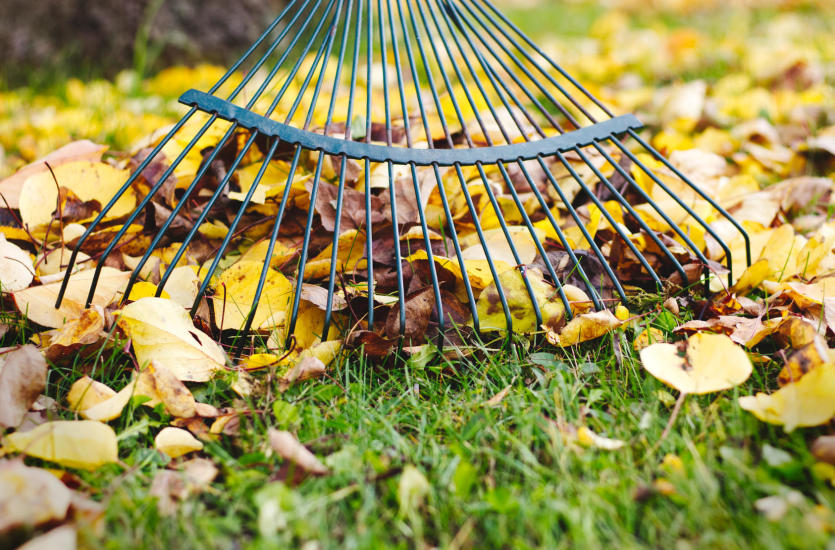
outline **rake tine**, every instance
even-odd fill
[[[654,158],[662,163],[684,182],[703,198],[735,227],[743,237],[746,247],[746,260],[748,267],[752,263],[750,243],[750,238],[747,232],[738,221],[733,218],[728,212],[711,197],[695,184],[658,152],[641,138],[633,129],[627,132],[646,150],[650,152]],[[726,248],[726,253],[731,253]],[[718,240],[721,244],[721,239]],[[729,271],[731,267],[729,264]]]

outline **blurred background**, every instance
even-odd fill
[[[793,147],[792,137],[801,127],[803,136],[834,125],[835,107],[835,3],[830,0],[515,0],[497,2],[504,11],[574,75],[618,112],[634,112],[653,129],[655,145],[665,151],[698,147],[728,156],[736,150],[732,129],[747,120],[763,119],[776,130],[780,146]],[[124,152],[184,112],[175,99],[187,88],[207,89],[280,10],[283,0],[1,0],[0,5],[0,49],[4,57],[0,69],[0,178],[74,139],[90,139]]]

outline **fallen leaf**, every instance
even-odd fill
[[[499,406],[504,399],[508,394],[510,392],[511,386],[507,386],[501,390],[489,399],[483,403],[484,406],[489,407],[495,407]]]
[[[116,434],[109,425],[96,421],[82,420],[80,421],[55,421],[45,423],[27,432],[17,432],[7,435],[3,441],[3,449],[8,452],[18,452],[53,462],[66,467],[93,470],[101,466],[118,460],[118,450]]]
[[[19,426],[31,406],[45,389],[47,376],[47,363],[34,345],[26,345],[0,356],[0,426],[8,428]]]
[[[284,376],[279,379],[278,391],[283,392],[290,388],[294,383],[305,380],[322,376],[326,370],[326,365],[320,358],[313,356],[307,356],[300,359],[296,365]]]
[[[67,397],[71,409],[76,410],[84,419],[106,422],[120,417],[124,408],[136,393],[135,389],[136,383],[135,379],[118,392],[101,399],[107,393],[102,387],[110,392],[114,392],[108,387],[84,377],[73,385]],[[91,399],[85,399],[89,396],[96,396]],[[80,395],[80,402],[75,400]]]
[[[586,447],[592,447],[604,450],[617,450],[623,447],[626,443],[622,440],[614,439],[598,435],[586,426],[582,426],[577,429],[577,442]]]
[[[688,394],[703,394],[731,388],[747,380],[753,369],[752,365],[745,351],[724,335],[704,333],[698,333],[687,339],[686,356],[681,356],[676,345],[665,343],[653,344],[640,351],[641,362],[646,370],[666,384]]]
[[[306,472],[316,475],[324,475],[328,474],[328,469],[320,462],[318,458],[299,442],[295,435],[287,431],[278,430],[271,428],[268,433],[269,442],[272,449],[284,459],[296,465]]]
[[[187,310],[173,301],[161,298],[148,297],[129,304],[122,309],[117,323],[131,340],[139,364],[144,365],[155,361],[172,372],[182,381],[204,382],[209,380],[214,372],[224,367],[226,358],[222,348],[207,335],[195,328]]]
[[[253,300],[260,278],[264,263],[247,261],[234,264],[222,273],[215,284],[215,294],[213,300],[215,321],[221,330],[242,329],[253,305]],[[267,329],[283,325],[288,315],[288,308],[293,295],[293,286],[284,275],[269,267],[261,296],[254,315],[252,325],[253,329]]]
[[[621,326],[622,322],[609,309],[582,314],[575,317],[565,325],[559,333],[550,330],[546,332],[546,337],[551,344],[562,346],[571,346],[597,338]]]
[[[197,414],[196,402],[191,392],[179,378],[170,370],[153,359],[145,370],[152,380],[155,393],[153,397],[157,397],[162,403],[169,414],[179,418],[190,418]]]
[[[564,307],[556,293],[556,289],[545,282],[542,272],[535,268],[528,268],[524,277],[520,271],[514,269],[503,272],[498,277],[510,314],[513,331],[517,333],[531,333],[537,330],[537,321],[534,309],[534,299],[540,310],[543,324],[547,326],[557,326],[563,322],[564,314]],[[495,281],[490,283],[478,296],[477,307],[479,318],[479,325],[482,330],[507,330],[507,321]],[[526,279],[530,284],[533,292],[533,299],[525,284]]]
[[[156,436],[154,441],[155,445],[155,449],[163,453],[171,458],[177,458],[187,453],[199,451],[203,449],[203,443],[198,440],[188,431],[180,428],[170,427],[164,427]]]
[[[67,515],[71,500],[71,491],[56,477],[44,469],[25,466],[21,460],[2,460],[0,464],[0,540],[3,540],[3,535],[22,527],[34,528],[47,523],[62,521]]]
[[[101,162],[75,161],[59,165],[51,171],[43,171],[30,175],[23,184],[20,194],[19,209],[23,223],[33,229],[48,224],[52,219],[57,207],[58,187],[67,189],[84,202],[97,200],[104,204],[104,200],[114,197],[130,175],[127,170],[121,170]],[[136,197],[131,189],[118,199],[107,215],[117,217],[130,213],[136,205]]]
[[[34,323],[52,328],[61,328],[67,321],[78,319],[85,311],[84,305],[89,291],[93,275],[93,270],[87,270],[73,274],[70,279],[61,306],[55,308],[62,281],[32,287],[12,293],[19,311]],[[106,307],[120,297],[129,279],[131,273],[104,266],[101,271],[92,303],[97,306]]]
[[[65,525],[55,528],[30,540],[26,543],[16,550],[74,550],[77,546],[77,537],[76,528],[71,525]]]
[[[82,161],[99,162],[103,153],[108,146],[96,144],[88,140],[80,140],[72,142],[25,166],[12,175],[0,182],[0,193],[10,208],[19,208],[20,193],[25,181],[32,175],[48,171],[47,163],[54,169],[67,162]]]
[[[817,460],[835,465],[835,435],[825,435],[816,438],[811,447],[812,454]]]
[[[791,432],[797,427],[817,426],[828,422],[835,414],[835,364],[825,364],[815,368],[795,382],[787,385],[771,394],[758,393],[754,396],[739,396],[739,406],[753,414],[762,421],[783,426],[786,432]]]
[[[417,512],[419,507],[421,506],[430,490],[430,485],[424,474],[414,466],[410,464],[405,466],[399,480],[398,487],[398,493],[399,513],[403,516]]]
[[[13,292],[25,289],[30,285],[34,277],[35,272],[33,263],[30,255],[16,245],[6,240],[5,236],[0,233],[0,289],[4,292]]]
[[[103,309],[99,306],[93,306],[83,312],[79,318],[67,322],[49,341],[49,345],[44,353],[47,359],[54,363],[59,363],[70,358],[75,358],[82,347],[98,343],[103,338],[107,336],[104,331],[105,317]]]

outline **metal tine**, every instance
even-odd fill
[[[574,265],[577,269],[591,295],[595,308],[599,309],[603,307],[581,264],[580,264],[558,225],[551,214],[541,194],[533,183],[524,163],[520,161],[519,165],[527,181],[555,230]],[[474,32],[484,46],[500,64],[506,73],[510,75],[526,95],[538,106],[545,116],[560,133],[565,133],[563,129],[540,104],[530,90],[521,82],[487,43],[479,32],[466,17],[461,17]],[[525,113],[527,118],[531,121],[540,135],[545,137],[544,133],[537,123],[527,113],[526,109],[493,70],[494,75],[518,107]],[[544,254],[538,239],[533,236],[551,276],[556,281],[562,297],[564,293],[548,258]],[[507,54],[515,60],[517,65],[534,81],[533,77],[523,64],[492,34],[494,39]],[[551,96],[547,89],[537,82],[538,87],[561,111],[567,117],[571,116],[558,101]],[[520,205],[515,191],[510,184],[511,190],[520,212],[525,212]],[[569,318],[573,315],[565,298],[566,311]],[[467,5],[468,10],[482,25],[484,29],[489,31]],[[538,158],[544,172],[549,171],[541,158]],[[527,141],[527,136],[522,133]],[[459,11],[459,16],[463,15]],[[488,66],[492,72],[492,67]]]
[[[464,283],[473,320],[473,325],[476,331],[479,331],[479,321],[476,302],[463,259],[460,245],[440,172],[438,164],[433,164],[433,170],[444,210],[452,241],[462,274],[462,278]],[[409,13],[413,31],[429,86],[444,133],[448,145],[451,149],[454,145],[442,108],[438,92],[426,55],[421,38],[420,31],[414,14],[414,10],[410,9]],[[417,97],[424,126],[426,130],[428,147],[434,148],[434,143],[428,123],[421,93],[417,92]],[[431,35],[427,29],[428,36],[437,59],[437,53]],[[413,65],[413,80],[420,82]]]
[[[289,325],[287,327],[287,341],[288,347],[295,328],[300,302],[305,268],[308,254],[313,221],[315,212],[315,204],[321,180],[321,173],[326,153],[320,151],[315,171],[310,197],[310,202],[297,275],[297,279]],[[340,0],[330,27],[327,40],[327,51],[322,60],[322,64],[304,125],[305,130],[309,128],[320,93],[325,80],[324,75],[330,59],[330,55],[338,26],[338,15],[342,10],[343,0]],[[329,111],[325,126],[326,130],[330,123],[336,96],[336,91],[339,81],[338,73],[333,83],[334,91],[331,96]],[[344,60],[344,42],[343,42],[338,61],[338,71],[340,70]],[[345,27],[350,26],[350,21],[346,20]],[[253,302],[253,309],[257,308],[257,303]]]
[[[554,281],[568,316],[571,317],[571,308],[561,282],[557,276],[540,240],[537,235],[505,168],[504,163],[500,162],[498,166],[516,205],[521,214],[547,270]],[[540,136],[545,137],[545,133],[536,121],[528,112],[524,106],[507,87],[491,66],[486,61],[469,37],[465,35],[469,44],[475,55],[491,82],[505,108],[512,114],[512,110],[506,99],[497,85],[497,81],[501,83],[502,88],[510,95],[514,102],[534,126]],[[523,138],[529,141],[527,134],[516,118],[512,117]],[[529,185],[532,189],[536,186],[525,169],[523,173]],[[492,104],[486,95],[482,92],[492,112],[494,112]],[[460,12],[455,8],[455,15],[463,20]],[[532,98],[530,91],[523,87],[524,92]],[[521,160],[517,162],[521,168],[524,164]],[[547,206],[541,201],[543,208],[547,211]],[[495,202],[491,200],[495,207],[499,211]]]
[[[603,306],[597,298],[596,293],[585,272],[564,237],[561,230],[551,215],[549,210],[521,160],[518,164],[531,189],[534,193],[572,260],[591,295],[595,307],[599,309]],[[509,180],[503,163],[498,164],[508,184],[509,189],[520,212],[523,216],[548,271],[555,283],[565,306],[568,317],[572,316],[571,309],[561,284],[538,238],[532,229],[530,221],[522,206],[515,189]],[[545,137],[545,133],[533,118],[527,113],[527,109],[518,100],[489,63],[485,63],[480,53],[475,52],[489,77],[492,72],[491,81],[506,109],[511,109],[505,98],[494,84],[498,81],[514,102],[532,123],[540,136]],[[480,37],[481,42],[506,71],[513,77],[512,73],[485,41]],[[459,10],[458,14],[479,37],[480,34]],[[526,95],[532,98],[533,94],[516,78],[517,83]],[[519,127],[520,132],[525,140],[529,140],[523,129]],[[547,168],[539,158],[543,171],[548,172]],[[562,128],[557,125],[558,131],[563,132]],[[546,113],[549,120],[554,120]],[[471,44],[474,51],[475,47]]]
[[[159,189],[182,161],[186,155],[217,119],[217,115],[213,114],[190,142],[160,177],[158,181],[149,191],[113,238],[111,242],[102,253],[95,269],[86,303],[87,308],[92,301],[99,277],[104,264],[104,260],[108,257],[131,224],[140,214]],[[230,101],[239,93],[254,75],[257,68],[264,63],[270,54],[278,45],[281,40],[277,39],[272,43],[270,50],[261,57],[254,69],[247,74],[229,96]],[[205,174],[205,170],[214,158],[212,157],[186,192],[186,198],[196,183]],[[227,132],[216,149],[215,154],[223,145],[237,126],[233,125]],[[124,296],[129,296],[129,286],[126,290]],[[164,226],[163,230],[170,224],[170,218]],[[185,198],[176,206],[177,211]],[[142,263],[142,266],[147,260],[147,256]],[[79,242],[79,248],[83,243]]]
[[[216,270],[224,252],[235,235],[235,231],[247,208],[279,144],[276,138],[265,158],[262,166],[244,198],[238,211],[229,228],[226,236],[220,246],[198,290],[192,310],[192,316],[196,313],[197,305],[205,293],[211,281],[211,277]],[[290,44],[264,81],[250,102],[250,106],[254,104],[262,94],[289,55],[298,39],[298,35]],[[185,246],[192,240],[188,237],[178,251],[178,255],[167,268],[158,285],[157,295],[160,295],[168,279],[175,268],[179,259],[181,251],[185,252]],[[273,112],[287,87],[286,84],[277,95],[272,104],[265,113],[267,117]],[[251,147],[251,141],[243,150],[244,156]],[[317,0],[314,9],[314,13],[321,4],[321,0]],[[228,174],[232,173],[231,169],[224,180],[228,179]],[[224,188],[225,183],[218,188]],[[307,27],[307,22],[303,27]],[[297,17],[301,14],[300,10]]]
[[[368,297],[368,328],[373,331],[375,302],[374,295],[374,288],[375,284],[373,263],[373,229],[371,219],[371,197],[370,160],[366,158],[364,165],[364,187],[366,218],[366,245]],[[371,90],[373,59],[373,7],[372,0],[369,0],[367,12],[366,27],[366,127],[365,141],[370,143],[372,130],[372,95]],[[359,42],[359,26],[357,39]]]
[[[398,223],[396,194],[393,171],[393,163],[389,160],[387,164],[390,198],[390,206],[392,222],[392,229],[394,240],[395,264],[398,290],[399,322],[401,336],[405,330],[405,291],[403,277],[401,252],[399,245],[400,240]],[[391,113],[388,92],[387,59],[387,38],[385,33],[383,12],[381,0],[377,0],[378,16],[379,14],[378,27],[380,38],[382,79],[384,100],[386,135],[386,142],[389,147],[393,146]]]
[[[751,265],[752,261],[750,243],[750,238],[747,232],[738,221],[733,218],[728,212],[703,190],[696,185],[667,159],[639,136],[635,131],[630,129],[627,133],[640,145],[684,182],[703,198],[735,227],[743,237],[746,247],[746,257],[747,265]],[[721,239],[716,239],[721,243]],[[730,251],[725,249],[726,253]]]
[[[527,45],[531,49],[544,59],[578,90],[590,100],[610,118],[614,116],[611,111],[564,69],[549,56],[515,24],[510,20],[489,0],[481,0],[496,16],[519,36]],[[579,110],[593,123],[598,122],[565,88],[537,63],[533,59],[523,47],[510,37],[506,30],[497,23],[495,19],[479,4],[472,2],[493,24],[520,52],[553,85]]]
[[[669,249],[660,239],[657,235],[622,195],[589,159],[586,157],[581,148],[574,148],[579,154],[581,158],[593,171],[598,178],[618,200],[617,200],[636,220],[641,227],[656,244],[668,258],[682,277],[686,285],[689,284],[689,280],[682,266]],[[639,259],[644,258],[641,262],[646,268],[648,265],[643,254],[639,254]],[[617,170],[620,168],[618,164],[609,160]],[[625,177],[627,177],[624,171],[620,170]]]
[[[561,134],[566,132],[531,91],[507,64],[494,50],[493,46],[486,40],[484,36],[461,11],[455,8],[458,19],[466,24],[491,56],[502,68],[505,74],[510,77],[520,90],[527,96],[530,101],[549,124]],[[537,120],[532,116],[509,86],[498,74],[495,70],[490,67],[493,74],[511,99],[520,109],[528,120],[542,137],[546,137]],[[493,41],[512,57],[512,55],[496,37],[491,35]],[[564,110],[564,107],[552,99],[555,104],[559,109]],[[517,65],[525,71],[526,68],[517,61]],[[567,111],[563,111],[564,115],[568,115]]]
[[[328,286],[328,293],[322,339],[326,339],[331,323],[338,251],[341,218],[343,206],[343,198],[347,167],[347,158],[344,154],[341,158],[340,174],[337,197],[335,225],[333,238],[331,264]],[[347,114],[345,121],[345,140],[351,140],[351,123],[353,115],[360,44],[359,35],[357,34],[354,41]],[[340,55],[345,50],[350,24],[350,18],[353,1],[347,7],[347,12],[345,18],[345,25]],[[363,0],[358,0],[355,29],[360,29],[363,11]],[[340,59],[339,67],[334,82],[334,91],[338,84],[342,63]],[[327,134],[328,129],[326,124],[324,132]],[[370,231],[370,227],[366,227],[366,232]],[[328,121],[331,117],[331,113],[329,112]],[[330,108],[332,112],[333,100]]]
[[[70,255],[67,269],[58,294],[55,308],[60,307],[69,282],[69,277],[77,260],[77,256],[83,244],[110,210],[159,153],[162,149],[197,111],[197,107],[192,107],[145,158],[108,203],[104,207],[94,220],[81,236],[77,245]],[[292,0],[287,6],[241,57],[230,67],[210,89],[209,93],[213,94],[226,82],[275,29],[299,0]],[[100,272],[100,267],[95,273],[91,286],[94,291]],[[305,5],[310,1],[305,0]],[[150,191],[148,195],[154,195]]]
[[[507,173],[503,163],[499,163],[499,168],[517,207],[522,215],[537,249],[554,281],[566,312],[570,316],[571,307],[563,288],[542,245]],[[464,33],[465,38],[503,104],[508,111],[524,139],[528,140],[525,130],[514,115],[501,90],[495,79],[493,69],[486,62],[478,49],[468,35]],[[465,62],[501,131],[506,141],[510,143],[510,138],[499,120],[492,102],[481,84],[477,75],[455,36],[454,37],[464,58]],[[541,325],[542,321],[537,301],[525,271],[522,275],[537,317],[537,326]],[[521,266],[522,263],[502,216],[498,216],[499,221],[517,264]],[[478,165],[479,172],[485,185],[488,196],[494,209],[498,213],[502,212],[489,185],[482,166]],[[453,6],[451,11],[455,17],[460,19],[460,12]],[[539,125],[535,124],[540,134],[544,135]],[[532,180],[528,179],[528,184],[534,188]],[[486,135],[487,142],[492,144],[490,137]],[[517,102],[525,113],[526,109]]]
[[[663,284],[657,273],[649,264],[646,258],[637,248],[626,233],[615,220],[587,184],[583,181],[582,186],[590,198],[600,210],[602,214],[622,238],[633,253],[637,256],[639,261],[644,267],[655,282],[658,289],[663,289]],[[629,210],[649,235],[659,246],[663,246],[657,236],[648,227],[632,208],[596,166],[585,155],[580,147],[574,147],[573,150],[580,158],[594,173],[598,180],[606,185],[608,189],[620,199],[618,202]],[[664,247],[667,254],[674,262],[678,263],[669,251]],[[682,277],[686,277],[680,265],[678,267]]]
[[[439,332],[443,333],[445,322],[444,310],[440,292],[440,284],[437,276],[425,215],[423,209],[419,181],[416,167],[414,163],[410,165],[415,196],[418,206],[418,213],[423,235],[435,300],[438,314]],[[407,146],[412,147],[412,142],[408,109],[405,95],[397,36],[397,31],[395,27],[391,6],[391,1],[388,1],[387,7],[398,85],[398,89],[401,102],[401,109],[406,134]],[[398,10],[403,30],[408,60],[412,71],[412,75],[416,76],[413,53],[398,0]],[[416,94],[419,98],[419,82],[415,78],[414,83],[416,90]],[[425,116],[423,116],[424,128],[428,136],[429,132]],[[405,332],[405,324],[400,324],[401,334]],[[399,249],[400,243],[396,242],[395,247]],[[420,108],[423,115],[422,102]],[[393,223],[397,223],[396,218]]]
[[[456,174],[482,248],[492,277],[495,283],[506,321],[508,332],[512,332],[512,319],[504,291],[499,279],[498,274],[478,218],[478,213],[473,202],[460,164],[454,164]],[[466,123],[443,62],[440,58],[434,41],[430,40],[432,48],[438,62],[438,66],[463,133],[469,147],[476,147],[466,128]],[[455,61],[437,18],[429,0],[424,0],[444,48],[459,81],[463,83],[463,77]],[[431,36],[425,11],[419,0],[415,0],[427,31]],[[474,117],[486,136],[488,134],[478,111],[474,110]],[[467,87],[461,86],[471,105],[474,104]],[[459,261],[463,272],[466,276],[463,261],[459,252]],[[438,105],[439,115],[443,117],[443,109]]]
[[[593,145],[598,152],[608,161],[633,189],[635,189],[647,202],[664,220],[668,225],[687,245],[704,265],[707,270],[707,259],[696,244],[689,237],[651,198],[637,183],[631,175],[618,163],[614,160],[600,143],[596,142]],[[683,281],[685,285],[690,284],[686,276]]]
[[[237,124],[233,124],[205,161],[178,203],[164,223],[160,228],[143,256],[133,271],[125,292],[125,296],[129,295],[130,290],[135,283],[142,268],[150,257],[167,230],[183,206],[225,144],[238,128]],[[170,263],[157,288],[157,296],[161,295],[165,283],[199,229],[199,226],[208,214],[212,206],[222,193],[240,163],[256,140],[258,133],[254,131],[245,145],[236,157],[223,179],[218,185],[215,191],[208,201]],[[248,103],[247,108],[251,107],[260,97],[255,94]],[[287,58],[286,51],[279,62],[282,63]],[[329,11],[334,1],[332,0],[325,12]],[[273,103],[273,108],[277,105],[280,95]],[[213,272],[209,272],[205,279],[209,280]],[[262,91],[266,86],[261,86]]]
[[[521,83],[515,71],[509,68],[494,49],[487,43],[485,35],[490,37],[513,62],[516,67],[522,71],[529,80],[573,125],[578,126],[579,124],[561,102],[552,95],[551,91],[537,78],[532,74],[528,68],[497,36],[472,9],[466,2],[464,6],[471,15],[479,24],[483,32],[475,28],[469,18],[461,17],[467,24],[482,43],[487,51],[501,64],[504,69],[526,94],[540,109],[545,111],[545,115],[549,121],[559,133],[564,133],[565,129],[542,107],[537,98],[528,91]]]
[[[613,138],[612,141],[646,174],[658,185],[690,215],[700,225],[714,238],[725,253],[729,269],[728,279],[730,287],[732,283],[731,251],[729,247],[708,223],[700,216],[680,197],[669,189],[669,187],[648,168],[617,138]],[[699,257],[705,264],[705,270],[708,271],[708,260],[700,253]],[[637,188],[641,188],[637,184],[633,184]]]
[[[237,335],[245,335],[250,331],[269,271],[273,251],[284,215],[292,182],[295,176],[302,151],[301,146],[297,145],[288,175],[278,212],[271,233],[264,262],[253,299],[251,308],[247,316],[244,327]],[[299,105],[301,96],[307,88],[326,47],[329,55],[335,33],[338,15],[341,10],[342,0],[334,12],[327,40],[323,42],[295,101],[288,113],[286,121],[291,120]],[[314,211],[315,193],[321,177],[322,155],[320,154],[314,182],[314,191],[311,195],[307,229],[303,246],[302,256],[306,255],[309,242],[311,219]],[[308,108],[305,127],[309,126],[323,81],[322,76],[327,65],[327,58],[325,56],[312,100]],[[297,290],[292,317],[297,313],[305,261],[303,256],[298,271]],[[310,39],[293,70],[294,75],[314,41]],[[313,39],[318,35],[325,22],[324,16],[317,26]],[[239,337],[235,353],[241,353],[244,339]],[[295,326],[293,322],[287,330],[288,344]],[[292,74],[287,78],[287,84],[294,78]],[[280,96],[273,101],[274,106],[278,104]],[[333,0],[326,10],[330,11]]]

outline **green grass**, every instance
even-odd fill
[[[125,464],[80,474],[83,488],[108,505],[104,537],[86,530],[82,540],[92,548],[432,548],[582,548],[651,546],[660,548],[823,547],[828,538],[806,524],[818,503],[832,510],[835,492],[810,474],[809,440],[818,430],[803,430],[790,434],[762,423],[738,407],[735,397],[765,389],[778,370],[774,364],[758,366],[752,379],[737,390],[688,399],[669,437],[658,445],[674,400],[668,389],[643,371],[631,346],[634,327],[569,351],[541,350],[529,355],[526,343],[477,350],[472,357],[449,361],[431,352],[397,365],[373,365],[354,353],[344,356],[325,381],[301,384],[284,394],[261,395],[248,405],[254,413],[241,418],[241,435],[208,444],[204,452],[222,471],[209,491],[182,502],[175,516],[162,516],[149,490],[154,474],[167,464],[153,449],[153,435],[170,420],[162,409],[130,408],[113,424],[120,436],[120,457]],[[293,430],[333,471],[331,476],[293,481],[294,473],[267,449],[266,434],[269,427]],[[398,509],[398,487],[403,467],[413,465],[425,475],[431,487],[422,505],[408,512]],[[754,500],[793,489],[804,493],[806,503],[774,524],[755,511]],[[582,448],[561,436],[559,426],[571,425],[626,441],[626,447],[613,451]],[[123,366],[131,360],[113,346],[102,351],[95,378],[118,387],[126,381]],[[226,379],[195,387],[197,400],[220,405],[234,402]],[[52,369],[48,393],[58,399],[82,373],[79,366]],[[484,402],[507,386],[511,389],[498,408],[485,407]],[[661,465],[665,454],[676,454],[684,465],[680,472]],[[673,326],[670,313],[645,318],[661,329]],[[665,496],[652,487],[658,477],[668,480],[675,492]]]

